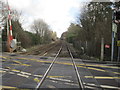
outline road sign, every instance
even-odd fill
[[[119,46],[120,48],[120,40],[117,41],[117,46]]]
[[[11,41],[11,45],[10,45],[13,50],[15,50],[17,47],[17,41],[18,40],[14,39]]]
[[[112,23],[112,31],[116,33],[117,33],[117,25],[114,23]]]
[[[105,45],[105,48],[110,48],[110,45]]]

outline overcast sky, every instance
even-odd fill
[[[83,0],[8,0],[9,3],[10,7],[15,9],[19,11],[22,11],[22,16],[24,20],[23,24],[23,28],[29,31],[30,31],[30,26],[35,19],[42,19],[49,25],[52,30],[57,32],[58,37],[60,37],[61,34],[66,31],[71,22],[75,22],[75,20],[80,11],[80,6],[81,8],[83,4],[81,4],[81,1]],[[3,0],[6,2],[7,0]]]

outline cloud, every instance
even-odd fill
[[[60,37],[60,36],[63,32],[67,30],[67,28],[72,21],[73,23],[75,19],[74,19],[79,12],[80,6],[80,4],[81,0],[8,0],[11,7],[16,8],[18,10],[23,12],[23,16],[25,20],[24,24],[23,22],[23,26],[26,30],[30,31],[30,25],[34,20],[35,19],[41,18],[41,19],[45,20],[45,22],[49,24],[52,29],[52,30],[56,31],[59,37]]]

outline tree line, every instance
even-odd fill
[[[91,2],[85,5],[84,6],[80,15],[79,16],[77,24],[75,23],[71,23],[66,34],[66,40],[71,43],[73,43],[74,46],[81,51],[80,54],[83,55],[83,54],[94,57],[100,58],[101,54],[101,50],[102,46],[101,46],[103,43],[104,55],[104,60],[110,60],[111,52],[112,29],[112,12],[113,12],[110,7],[113,3],[111,2]],[[117,54],[117,46],[115,41],[115,48],[114,57],[116,60]],[[109,48],[105,48],[105,45],[109,45],[111,47]]]
[[[23,22],[22,24],[21,19],[22,15],[21,12],[17,11],[18,10],[11,9],[12,22],[12,26],[13,36],[16,40],[17,39],[18,42],[21,42],[21,46],[25,48],[26,48],[37,45],[51,43],[51,42],[56,40],[57,37],[56,32],[52,31],[47,23],[41,19],[34,20],[34,22],[30,25],[31,29],[31,31],[26,31],[22,26]],[[2,31],[2,41],[5,42],[7,41],[7,18],[8,12],[6,8],[5,13],[4,11],[2,15],[4,18],[4,29]],[[3,2],[1,3],[5,5],[3,6],[8,6]],[[2,9],[1,7],[0,9]]]

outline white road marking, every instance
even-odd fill
[[[21,74],[17,74],[17,75],[27,78],[29,78],[29,76]]]
[[[8,72],[11,74],[16,74],[13,72]]]
[[[21,73],[25,75],[31,75],[33,74],[29,73],[21,71],[20,73]]]
[[[47,85],[47,88],[57,88],[55,86],[51,85]]]
[[[32,76],[38,77],[42,77],[42,75],[34,75]]]
[[[105,85],[99,85],[104,88],[115,89],[120,90],[120,87],[111,86]]]
[[[111,86],[107,85],[100,85],[100,87],[105,88],[114,89],[118,89],[119,90],[120,88],[120,87]],[[90,83],[83,83],[87,85],[85,86],[89,85],[90,87],[94,86],[92,87],[97,87],[97,85]]]
[[[63,83],[65,84],[73,86],[80,86],[78,84],[70,83]]]
[[[85,88],[90,88],[88,89],[97,90],[95,89],[99,90],[97,87],[85,86]]]
[[[10,69],[6,69],[2,68],[2,70],[4,70],[8,71]]]
[[[59,80],[59,81],[70,82],[74,82],[72,81],[67,79],[55,78],[50,77],[50,79]]]

